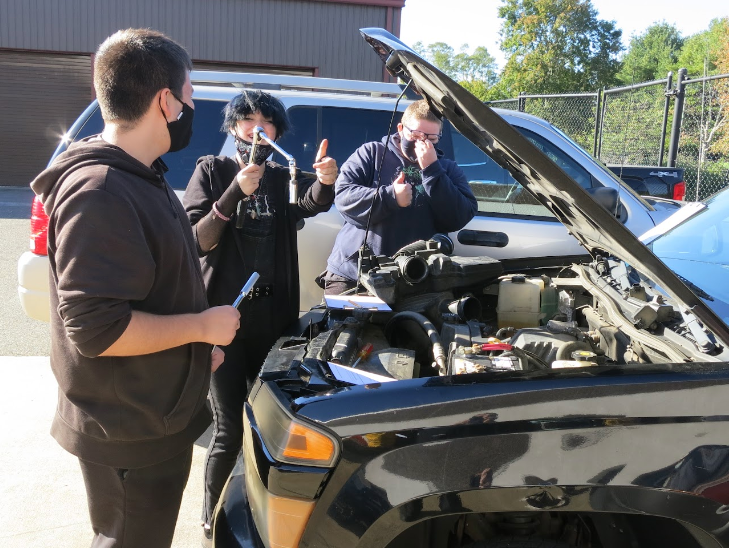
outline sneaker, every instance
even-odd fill
[[[210,524],[203,524],[203,535],[201,540],[201,544],[203,548],[212,548],[213,545],[212,540],[212,530]]]

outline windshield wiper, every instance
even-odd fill
[[[714,298],[698,286],[684,277],[680,275],[675,273],[678,278],[699,297],[709,301],[714,301]]]

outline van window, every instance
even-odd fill
[[[195,168],[198,158],[210,154],[219,155],[227,135],[220,131],[223,120],[222,110],[227,102],[195,99],[195,114],[193,124],[193,136],[188,147],[180,151],[165,154],[161,157],[170,170],[166,174],[166,178],[171,186],[176,189],[185,189]],[[74,139],[74,141],[99,133],[103,130],[103,122],[99,108],[96,108],[87,121],[81,128]]]
[[[296,106],[288,110],[291,128],[278,143],[282,148],[296,159],[297,166],[306,171],[311,171],[319,144],[324,137],[328,139],[327,155],[335,159],[340,167],[358,147],[367,142],[380,140],[387,133],[392,111],[336,107]],[[397,131],[397,125],[403,113],[397,112],[393,124],[393,132]],[[287,166],[287,161],[277,152],[273,160]]]
[[[219,155],[227,136],[221,129],[223,121],[223,112],[226,102],[222,101],[195,99],[195,114],[193,122],[193,135],[189,145],[182,150],[172,153],[167,153],[161,157],[169,169],[165,177],[174,189],[186,189],[199,158],[208,155]]]
[[[478,203],[478,211],[494,215],[509,215],[554,218],[549,210],[519,184],[506,169],[501,167],[475,145],[448,124],[452,139],[454,159],[464,172]],[[526,129],[515,127],[520,132],[582,186],[589,189],[592,185],[592,179],[589,173],[572,158],[563,151],[542,137]]]

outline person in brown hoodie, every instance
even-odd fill
[[[231,306],[209,307],[191,228],[184,209],[165,179],[161,154],[186,147],[190,139],[194,109],[190,79],[191,61],[186,50],[163,34],[147,29],[127,29],[110,36],[99,47],[94,60],[94,85],[105,126],[102,133],[73,144],[30,184],[49,216],[48,239],[51,310],[51,366],[59,385],[58,406],[50,432],[62,447],[78,457],[86,488],[95,547],[169,547],[190,469],[193,443],[206,429],[211,419],[206,402],[211,372],[224,358],[212,345],[230,344],[239,325],[240,313]]]

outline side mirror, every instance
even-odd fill
[[[619,193],[616,189],[600,186],[598,187],[589,188],[585,190],[593,197],[593,199],[597,202],[613,215],[614,217],[619,218],[620,214],[621,203],[619,197]]]

